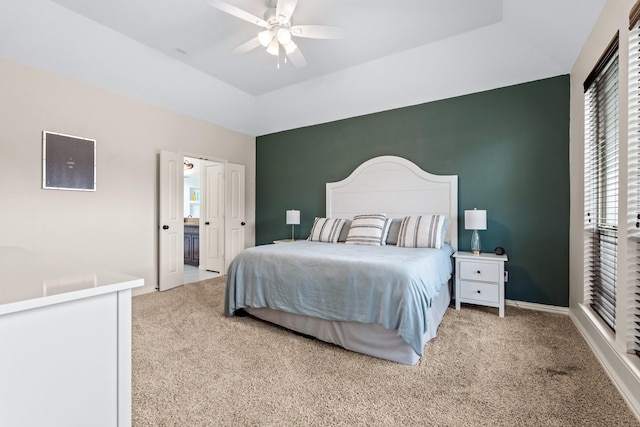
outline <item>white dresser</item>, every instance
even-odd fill
[[[14,427],[29,426],[131,426],[131,289],[143,285],[143,280],[121,274],[99,271],[17,248],[0,247],[0,424]]]
[[[455,259],[455,292],[456,310],[460,310],[462,302],[493,307],[497,307],[500,318],[504,316],[505,283],[504,276],[504,264],[508,259],[506,255],[496,255],[492,253],[483,253],[476,255],[469,252],[457,252],[453,255]]]

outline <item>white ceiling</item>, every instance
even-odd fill
[[[289,63],[277,68],[277,58],[267,53],[265,48],[257,48],[244,55],[230,54],[233,49],[256,36],[263,28],[221,11],[200,0],[54,0],[55,2],[99,23],[206,73],[254,96],[412,48],[499,22],[502,16],[502,0],[404,0],[400,1],[380,0],[300,0],[294,12],[293,24],[316,24],[336,26],[345,28],[346,36],[340,40],[322,40],[297,38],[296,42],[308,61],[308,66],[298,69]],[[270,0],[224,0],[228,3],[247,11],[260,18],[269,7]]]
[[[260,47],[240,56],[229,51],[255,36],[262,28],[222,12],[200,0],[4,0],[0,6],[0,57],[15,60],[252,135],[258,135],[530,81],[569,73],[606,0],[300,0],[293,16],[294,24],[314,24],[344,27],[347,36],[340,40],[295,39],[309,65],[296,69],[290,62],[277,68],[277,59]],[[261,18],[270,0],[225,0]]]

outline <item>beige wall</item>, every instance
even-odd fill
[[[78,262],[144,278],[145,284],[143,291],[155,289],[158,279],[158,152],[166,150],[226,160],[246,166],[246,246],[253,246],[255,238],[255,138],[120,96],[65,78],[47,73],[0,58],[0,246],[18,246],[44,253],[58,254]],[[97,192],[42,190],[42,130],[97,139]]]
[[[577,327],[581,331],[614,382],[637,416],[640,417],[640,358],[627,352],[630,323],[624,319],[632,319],[634,299],[632,290],[636,283],[633,271],[626,261],[635,259],[624,255],[628,253],[626,223],[634,220],[635,213],[626,211],[627,199],[628,118],[628,90],[629,44],[628,17],[635,0],[608,0],[593,30],[583,48],[571,72],[570,163],[571,198],[570,227],[570,313]],[[616,33],[619,30],[619,149],[620,157],[618,267],[616,318],[617,332],[613,333],[588,307],[588,303],[585,299],[586,282],[585,277],[584,248],[584,101],[583,83]]]

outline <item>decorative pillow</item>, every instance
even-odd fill
[[[338,240],[339,244],[340,242],[345,243],[348,235],[348,233],[351,223],[351,220],[345,218],[345,222],[340,233]]]
[[[400,228],[397,246],[404,247],[441,248],[443,244],[446,233],[447,218],[443,215],[425,215],[423,216],[411,216],[403,218]]]
[[[380,246],[382,241],[382,237],[387,223],[387,219],[385,214],[367,214],[363,215],[355,215],[352,221],[345,244],[354,244]]]
[[[316,217],[309,236],[307,240],[323,242],[336,243],[343,227],[345,223],[345,219],[333,218],[322,218]]]
[[[395,218],[391,220],[391,221],[388,233],[384,244],[391,245],[396,245],[398,240],[400,228],[403,218]]]
[[[449,225],[450,224],[450,220],[449,217],[446,217],[445,220],[442,230],[442,234],[441,247],[445,244],[446,239]]]
[[[382,245],[386,245],[386,241],[389,233],[391,224],[392,224],[392,219],[388,217],[385,221],[385,224],[383,228],[383,231],[380,243]]]

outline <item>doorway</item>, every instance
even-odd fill
[[[185,233],[185,225],[195,226],[198,231],[193,233],[191,243],[186,246],[192,260],[197,258],[198,272],[209,270],[224,274],[233,258],[244,249],[245,231],[245,169],[243,165],[209,159],[162,150],[159,156],[159,270],[158,289],[162,291],[182,285],[184,281]],[[186,192],[184,170],[196,168],[196,159],[200,167],[200,187],[190,186]],[[186,216],[185,205],[190,206]]]
[[[211,207],[207,199],[213,195],[208,190],[207,169],[214,167],[221,168],[223,164],[209,160],[184,156],[183,212],[184,222],[184,268],[182,284],[186,284],[217,277],[221,275],[221,269],[216,269],[207,264],[207,257],[209,253],[208,236],[206,235],[208,227],[201,227],[200,222],[207,222],[208,206]]]

